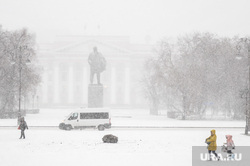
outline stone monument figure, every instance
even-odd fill
[[[90,83],[88,87],[88,107],[91,108],[99,108],[103,107],[103,100],[104,90],[103,86],[100,81],[100,75],[106,68],[106,61],[105,59],[99,51],[98,53],[97,47],[93,47],[93,52],[89,54],[88,61],[88,62],[90,66]],[[97,84],[93,84],[94,75],[96,74],[97,78]]]
[[[104,71],[106,68],[106,61],[105,59],[99,51],[98,53],[97,47],[94,47],[93,50],[92,54],[91,52],[88,58],[88,62],[90,66],[90,83],[93,84],[94,75],[96,74],[97,78],[97,84],[100,85],[101,85],[100,78],[100,73]]]

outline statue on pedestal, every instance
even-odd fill
[[[100,85],[101,85],[100,78],[100,73],[104,71],[106,68],[106,61],[105,59],[99,51],[98,53],[97,47],[94,47],[93,50],[92,54],[91,52],[88,58],[88,62],[90,66],[90,83],[93,84],[94,75],[96,74],[97,78],[97,84]]]

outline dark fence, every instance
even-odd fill
[[[183,114],[180,112],[168,111],[167,113],[167,117],[170,118],[171,118],[175,119],[181,116]]]
[[[12,111],[0,110],[0,119],[16,119],[18,117],[19,113],[19,111],[17,110]],[[21,114],[22,118],[24,116],[26,116],[26,114],[37,114],[39,113],[39,109],[21,109]]]

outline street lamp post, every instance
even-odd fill
[[[20,124],[21,114],[21,94],[22,90],[21,92],[22,87],[21,83],[22,85],[22,72],[21,74],[22,68],[22,63],[21,65],[22,61],[22,55],[20,52],[19,57],[19,67],[18,65],[19,73],[19,96],[18,100],[19,102],[18,113],[18,117],[17,121],[18,125]]]
[[[245,95],[246,101],[246,119],[245,134],[248,135],[249,127],[249,119],[250,109],[249,111],[250,107],[250,95],[249,97],[250,93],[250,39],[248,38],[241,38],[241,39],[237,46],[237,48],[240,52],[241,46],[240,48],[240,43],[244,44],[247,48],[248,58],[248,84],[247,88],[248,88],[245,93],[246,97]]]
[[[23,57],[23,52],[26,51],[27,47],[28,46],[23,46],[22,48],[20,45],[19,49],[18,62],[18,68],[19,80],[18,95],[18,113],[17,122],[18,126],[20,124],[21,116],[21,104],[22,88],[22,64],[23,60],[21,59],[23,59],[22,55]],[[30,63],[29,59],[26,59],[26,60],[25,64],[29,64]],[[12,63],[15,64],[15,63],[16,62]]]
[[[250,43],[249,43],[250,41],[247,37],[248,41],[247,39],[248,43],[247,41],[248,56],[248,75],[249,73],[248,80],[249,78],[248,85],[248,91],[247,96],[249,100],[250,98],[249,94],[250,96]],[[248,100],[248,108],[246,114],[246,122],[245,133],[247,136],[249,129],[249,117],[250,109],[249,111],[250,107],[250,103]]]

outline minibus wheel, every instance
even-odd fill
[[[99,131],[103,131],[105,129],[104,125],[99,125],[98,128]]]
[[[70,125],[65,125],[65,130],[71,130],[72,128],[72,126]]]
[[[64,123],[60,123],[59,125],[59,129],[64,129],[65,128],[65,124]]]

